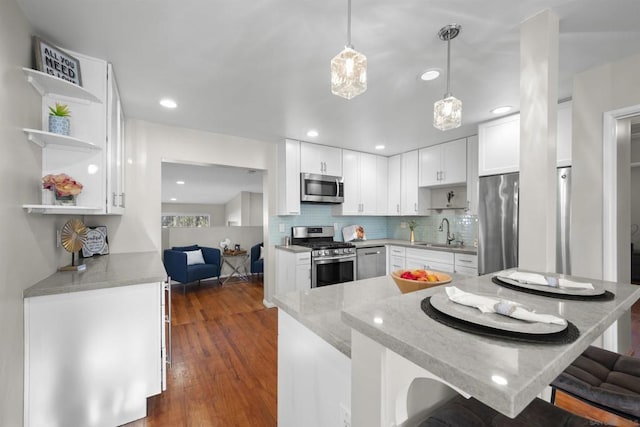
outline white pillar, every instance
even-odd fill
[[[555,272],[556,212],[556,152],[559,20],[551,11],[546,10],[522,23],[520,49],[520,130],[521,136],[520,145],[519,240],[519,268],[545,272]]]

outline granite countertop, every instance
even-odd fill
[[[87,266],[85,271],[59,271],[23,291],[24,298],[93,290],[146,283],[166,281],[167,276],[160,255],[156,252],[112,254],[83,259]]]
[[[341,319],[341,311],[358,305],[382,301],[402,294],[390,276],[379,277],[315,288],[308,291],[299,291],[275,295],[273,300],[277,306],[347,356],[351,358],[351,328]],[[454,275],[452,272],[453,284],[469,276]]]
[[[491,283],[491,274],[479,277],[469,277],[455,285],[469,292],[489,294],[520,302],[539,312],[551,314],[565,318],[577,326],[581,336],[571,344],[546,345],[515,342],[470,334],[439,323],[425,315],[419,306],[423,299],[443,289],[438,287],[354,305],[345,304],[342,318],[347,325],[506,415],[512,417],[518,413],[640,297],[640,287],[580,278],[575,279],[601,285],[616,295],[612,301],[583,301],[554,299],[510,290]],[[379,324],[373,322],[374,317],[382,318],[384,322]]]
[[[351,241],[358,248],[363,248],[388,245],[408,247],[409,248],[425,249],[437,251],[459,253],[475,255],[477,254],[477,248],[472,246],[457,246],[453,245],[449,247],[435,246],[429,246],[434,244],[439,245],[438,243],[420,242],[416,242],[412,243],[405,240],[387,239],[374,239],[372,240]],[[295,253],[310,252],[310,248],[304,246],[294,245],[284,246],[286,245],[275,245],[275,248]]]

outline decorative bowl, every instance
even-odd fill
[[[431,270],[426,270],[436,276],[437,276],[438,281],[426,281],[406,279],[400,276],[405,272],[414,270],[396,270],[391,273],[391,276],[402,293],[406,293],[444,284],[451,282],[452,278],[449,274]]]

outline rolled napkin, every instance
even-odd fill
[[[586,289],[593,290],[594,288],[591,283],[583,282],[577,282],[562,278],[546,277],[540,274],[534,273],[519,272],[515,271],[503,276],[498,275],[499,279],[501,277],[517,281],[526,284],[530,284],[560,288],[573,289]]]
[[[444,287],[447,295],[451,301],[463,305],[477,308],[483,313],[495,313],[525,321],[532,322],[549,323],[561,325],[567,325],[566,320],[549,314],[540,314],[533,311],[516,302],[488,297],[465,292],[454,286]]]

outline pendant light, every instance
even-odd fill
[[[438,34],[440,39],[447,42],[447,80],[446,91],[444,98],[434,103],[434,127],[443,131],[456,128],[461,126],[462,108],[462,102],[458,99],[454,97],[450,91],[450,41],[460,33],[461,26],[457,24],[449,24],[441,29]]]
[[[366,91],[367,87],[367,77],[366,73],[367,63],[366,56],[356,51],[351,44],[351,0],[348,0],[347,42],[345,48],[331,60],[331,89],[332,93],[348,100]]]

